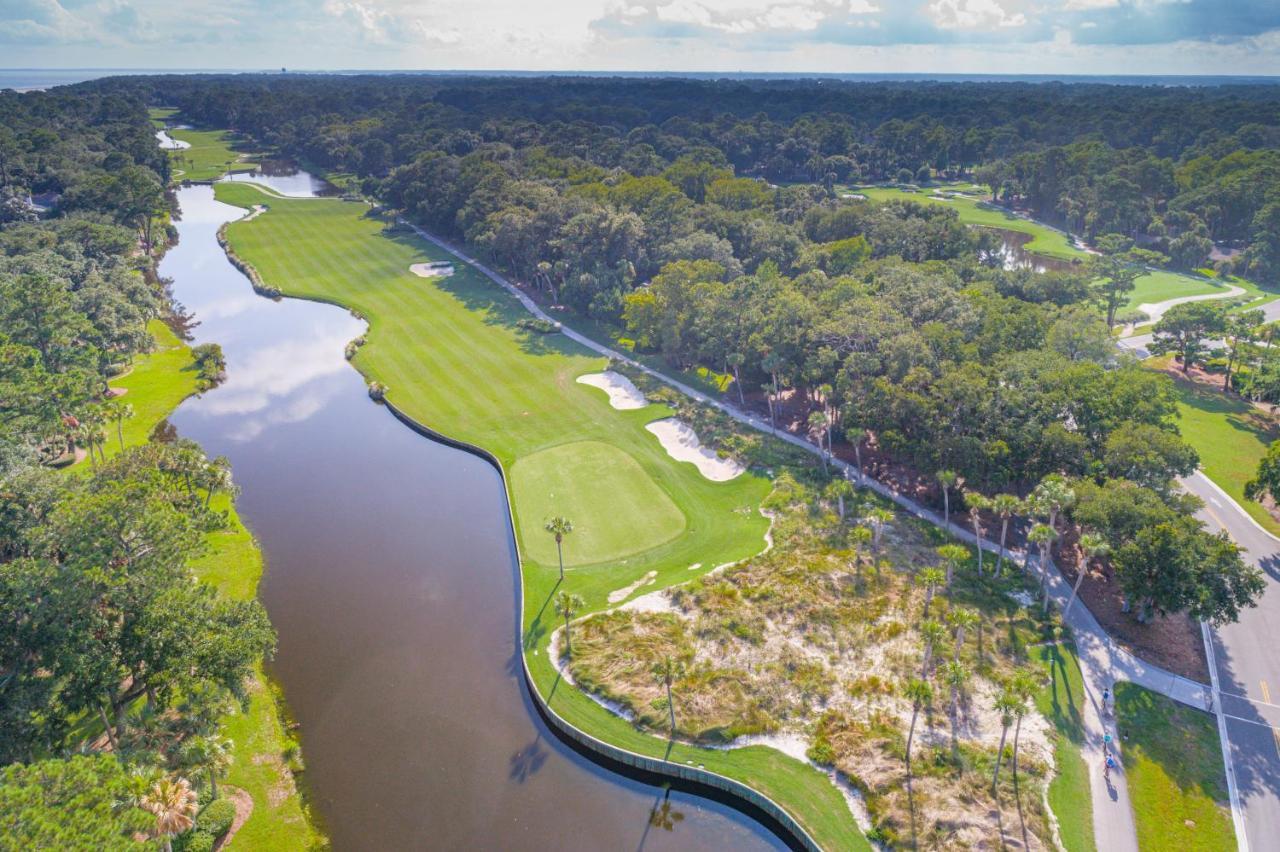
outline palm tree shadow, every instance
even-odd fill
[[[545,763],[550,754],[549,750],[543,747],[540,731],[534,741],[514,753],[509,760],[509,777],[519,783],[523,783],[539,771]]]
[[[663,793],[656,798],[649,812],[645,828],[636,851],[641,852],[645,847],[651,829],[659,828],[667,832],[673,832],[678,824],[684,821],[685,815],[680,811],[674,809],[670,799],[671,793],[670,785],[663,784]]]
[[[1025,819],[1025,815],[1021,799],[1020,780],[1018,774],[1014,773],[1014,789],[1015,799],[1022,836],[1023,849],[1027,849],[1031,848],[1029,842],[1028,831]]]
[[[547,630],[541,619],[563,581],[558,579],[542,603],[537,614],[531,622],[529,627],[522,638],[522,645],[526,651],[535,648],[546,634]]]

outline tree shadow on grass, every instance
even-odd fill
[[[1136,759],[1139,748],[1142,757],[1158,765],[1179,789],[1186,791],[1196,790],[1221,804],[1229,801],[1222,767],[1217,728],[1212,716],[1130,683],[1120,682],[1115,687],[1116,727],[1128,744],[1125,754]]]
[[[411,232],[393,232],[380,235],[424,257],[429,261],[445,261],[453,263],[456,271],[452,276],[429,279],[423,279],[454,298],[487,325],[504,328],[514,336],[521,351],[534,356],[557,355],[568,357],[591,355],[589,351],[560,333],[545,333],[519,327],[516,322],[531,316],[510,292],[453,254]]]

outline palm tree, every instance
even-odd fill
[[[910,777],[911,757],[911,751],[915,728],[920,710],[932,701],[933,694],[932,688],[928,682],[922,679],[912,678],[907,681],[903,691],[904,696],[911,700],[913,710],[906,747],[906,761],[909,778]]]
[[[1052,544],[1058,537],[1058,533],[1048,524],[1036,524],[1028,534],[1028,542],[1038,545],[1039,549],[1040,589],[1044,597],[1044,607],[1047,612],[1048,606],[1048,586],[1047,579],[1048,575],[1049,551]]]
[[[181,754],[182,764],[191,769],[205,771],[209,780],[212,798],[218,798],[217,777],[226,773],[233,761],[233,742],[227,738],[217,734],[194,738],[184,744]]]
[[[841,476],[834,479],[827,485],[825,490],[827,498],[836,500],[838,507],[838,512],[841,522],[845,522],[846,514],[846,498],[852,496],[853,490],[852,484],[845,477]]]
[[[571,657],[570,619],[585,606],[585,602],[579,595],[568,593],[562,590],[557,595],[555,599],[555,611],[565,619],[565,657]]]
[[[845,430],[846,439],[851,443],[855,453],[855,461],[858,472],[859,485],[865,483],[865,477],[861,453],[861,447],[866,435],[866,429],[860,425],[854,424],[849,424]]]
[[[1078,541],[1079,557],[1077,567],[1077,576],[1068,603],[1064,609],[1063,614],[1064,618],[1073,605],[1088,569],[1088,564],[1090,560],[1106,555],[1110,550],[1110,545],[1099,535],[1092,533],[1084,533]]]
[[[570,520],[562,516],[555,516],[545,523],[544,528],[547,532],[553,535],[556,543],[559,562],[560,581],[564,580],[564,568],[562,548],[563,537],[573,532],[573,526]]]
[[[999,554],[994,576],[1000,577],[1003,562],[1005,557],[1007,536],[1010,520],[1014,515],[1022,510],[1023,502],[1013,494],[1002,493],[993,498],[991,502],[991,507],[1001,520],[1001,527],[999,545]]]
[[[873,548],[879,550],[883,533],[888,524],[894,520],[895,514],[892,510],[876,506],[868,503],[864,510],[866,514],[864,520],[871,528],[873,532]]]
[[[746,406],[745,401],[745,397],[740,376],[740,368],[746,360],[745,355],[739,352],[732,352],[726,356],[725,360],[727,365],[731,367],[734,377],[734,384],[737,389],[740,400],[740,406],[745,410]]]
[[[923,617],[927,618],[936,589],[945,583],[946,577],[943,571],[937,568],[932,567],[921,570],[916,578],[925,589],[925,597],[923,613]]]
[[[135,412],[132,406],[126,403],[118,403],[113,402],[105,404],[104,408],[109,418],[115,422],[120,449],[124,453],[125,447],[123,436],[123,422],[134,417]]]
[[[652,665],[651,672],[660,684],[665,686],[669,714],[670,732],[673,739],[676,733],[676,723],[672,691],[673,682],[683,677],[686,670],[684,662],[668,654]]]
[[[976,612],[968,609],[957,608],[950,611],[947,615],[947,619],[954,631],[954,649],[953,658],[958,660],[963,646],[967,629],[979,625],[980,617]]]
[[[1015,698],[1015,704],[1010,708],[1016,720],[1013,748],[1013,772],[1016,780],[1018,768],[1018,753],[1021,722],[1028,711],[1028,702],[1034,694],[1039,685],[1034,677],[1030,672],[1021,669],[1016,671],[1010,679],[1007,691]]]
[[[1038,484],[1031,495],[1030,502],[1035,509],[1046,516],[1048,525],[1057,533],[1057,517],[1061,512],[1075,503],[1076,496],[1065,478],[1058,474],[1049,474]]]
[[[863,547],[871,541],[873,534],[866,526],[857,526],[850,532],[849,539],[854,553],[855,575],[858,580],[860,580],[861,574],[861,552]]]
[[[1018,698],[1011,693],[1006,691],[997,699],[995,706],[1001,715],[1002,733],[995,761],[992,784],[992,794],[996,794],[999,773],[1008,731],[1014,720],[1014,715],[1019,702]]]
[[[957,660],[951,660],[944,668],[944,680],[950,690],[949,713],[951,732],[953,760],[958,760],[958,721],[959,699],[962,691],[968,679],[969,673],[965,666]]]
[[[944,562],[946,569],[946,586],[949,593],[953,581],[955,570],[969,558],[969,552],[965,546],[954,544],[948,544],[936,548],[936,553]]]
[[[171,838],[188,830],[194,825],[194,818],[199,809],[198,796],[186,779],[164,777],[157,781],[142,799],[141,806],[155,816],[155,834],[162,838],[165,852],[172,852]]]
[[[922,679],[927,677],[935,646],[940,641],[946,636],[946,630],[937,620],[927,619],[921,623],[919,628],[924,644],[924,650],[922,664]]]
[[[965,492],[965,500],[968,510],[968,516],[972,525],[977,545],[977,570],[980,578],[983,574],[983,543],[980,512],[991,508],[991,501],[983,495],[977,492]]]
[[[815,436],[824,475],[827,473],[827,461],[824,446],[824,437],[829,428],[829,420],[826,414],[820,411],[813,411],[807,419],[811,434]]]
[[[955,486],[958,480],[958,476],[955,471],[947,469],[937,471],[935,475],[938,482],[941,486],[944,500],[944,528],[949,529],[949,503],[950,489]]]

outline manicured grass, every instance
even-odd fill
[[[558,512],[570,518],[587,518],[592,520],[577,524],[565,542],[568,548],[567,566],[578,566],[620,559],[665,543],[681,533],[685,527],[685,516],[630,455],[612,445],[592,440],[555,446],[519,459],[509,471],[514,502],[528,507],[553,500]],[[546,518],[527,512],[521,516],[521,538],[526,544],[526,556],[549,565],[557,560],[555,539],[543,529]],[[597,507],[608,506],[608,513],[600,514]]]
[[[903,200],[946,206],[956,210],[962,222],[971,225],[1004,229],[1029,234],[1034,238],[1024,246],[1024,250],[1044,256],[1068,260],[1084,259],[1088,254],[1074,247],[1066,234],[1037,222],[1017,216],[1003,208],[973,195],[963,198],[940,199],[931,197],[935,190],[952,191],[947,187],[925,187],[916,192],[910,192],[894,187],[870,186],[866,187],[853,187],[849,191],[861,194],[874,201]]]
[[[224,733],[233,741],[233,763],[224,782],[247,791],[254,799],[254,811],[234,839],[234,849],[310,849],[324,840],[310,824],[289,772],[285,769],[282,755],[292,744],[283,727],[276,697],[261,671],[250,688],[251,700],[247,710],[234,712],[223,718]],[[155,427],[198,388],[189,348],[162,322],[154,319],[148,327],[156,341],[155,350],[136,359],[133,369],[110,385],[129,390],[119,401],[132,405],[136,416],[124,422],[124,444],[131,447],[146,443]],[[254,598],[263,569],[262,553],[237,514],[233,502],[225,495],[217,496],[212,507],[228,514],[228,528],[206,535],[207,552],[191,565],[199,577],[233,599]],[[112,424],[104,449],[107,457],[119,453],[118,437]],[[87,460],[71,468],[79,472],[90,469]]]
[[[1123,744],[1122,757],[1137,828],[1140,849],[1215,850],[1235,850],[1236,843],[1217,728],[1212,716],[1130,683],[1118,683],[1115,692],[1117,724]]]
[[[1222,292],[1226,291],[1226,285],[1215,280],[1162,270],[1148,272],[1135,282],[1135,290],[1131,293],[1126,308],[1137,308],[1140,304],[1160,302],[1168,299]]]
[[[607,595],[655,571],[647,592],[689,579],[716,566],[761,551],[767,523],[757,510],[771,486],[767,478],[750,471],[727,483],[710,483],[693,466],[674,462],[643,424],[670,413],[662,407],[617,412],[599,390],[576,383],[577,376],[605,368],[605,361],[559,335],[540,335],[517,328],[515,321],[527,315],[513,297],[447,253],[406,233],[387,234],[365,205],[329,199],[272,199],[269,211],[253,220],[234,223],[226,231],[234,251],[257,268],[264,281],[290,295],[342,303],[367,318],[371,330],[353,362],[367,377],[389,386],[388,399],[423,424],[490,450],[515,477],[512,504],[524,578],[524,646],[537,688],[556,712],[581,729],[617,745],[651,755],[665,755],[668,742],[639,731],[560,680],[546,655],[550,632],[560,622],[549,603],[559,587],[584,596],[588,613],[607,605]],[[598,462],[577,468],[575,452],[563,459],[574,467],[555,472],[557,492],[535,487],[540,478],[549,482],[551,464],[523,477],[520,463],[550,448],[590,441],[611,447],[610,455],[640,469],[609,476],[639,483],[642,474],[685,516],[685,532],[616,563],[603,562],[574,570],[560,587],[551,539],[541,528],[543,519],[575,506],[574,528],[609,530],[602,542],[626,540],[615,515],[636,530],[656,530],[671,522],[645,516],[666,511],[649,501],[632,509],[617,492],[592,502],[562,493],[561,481],[584,493],[600,487],[585,481],[599,471]],[[839,792],[820,771],[769,748],[755,747],[725,752],[677,745],[670,756],[742,780],[784,804],[829,849],[868,849]],[[218,200],[249,208],[264,195],[251,184],[218,184]],[[407,271],[412,262],[452,259],[457,273],[446,279],[422,279]],[[566,540],[566,559],[575,560],[575,533]],[[643,544],[660,537],[647,531]]]
[[[252,171],[256,164],[241,159],[242,155],[232,148],[237,142],[232,132],[220,130],[207,131],[174,129],[167,132],[173,139],[190,143],[190,148],[170,151],[175,178],[192,181],[212,181],[231,171]]]
[[[1244,401],[1185,380],[1177,380],[1175,384],[1180,415],[1178,425],[1183,437],[1199,452],[1203,473],[1226,492],[1265,528],[1280,535],[1280,525],[1262,505],[1244,497],[1244,483],[1253,476],[1270,442],[1280,437],[1274,420]],[[1168,358],[1152,360],[1155,365],[1167,363]]]
[[[1029,234],[1034,238],[1023,247],[1028,252],[1058,259],[1085,261],[1089,255],[1072,244],[1067,234],[1036,221],[1016,216],[1003,208],[977,197],[979,192],[966,184],[923,187],[915,192],[887,186],[854,187],[848,190],[877,201],[906,200],[949,207],[957,211],[961,221],[969,225],[998,228]],[[1224,290],[1225,286],[1212,278],[1156,269],[1140,277],[1124,308],[1133,309],[1144,303],[1152,303],[1187,296],[1208,294]],[[1271,300],[1276,294],[1266,294],[1251,282],[1233,277],[1230,283],[1243,287],[1250,298]],[[958,189],[971,197],[945,199],[931,197],[935,191],[952,192]]]
[[[1074,647],[1067,644],[1052,644],[1036,648],[1032,654],[1046,666],[1048,678],[1045,686],[1036,698],[1036,709],[1053,725],[1055,773],[1048,790],[1049,805],[1057,819],[1062,842],[1069,852],[1092,852],[1097,848],[1093,834],[1092,803],[1087,764],[1080,752],[1084,742],[1083,713],[1085,700],[1082,677]]]

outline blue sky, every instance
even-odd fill
[[[534,69],[850,72],[1182,74],[1280,74],[1280,0],[453,0],[0,0],[0,65],[8,67]]]

